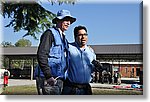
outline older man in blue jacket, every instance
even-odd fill
[[[56,94],[61,94],[62,87],[63,85],[63,81],[65,74],[65,70],[67,66],[67,59],[66,59],[68,54],[67,53],[68,46],[67,45],[67,41],[65,38],[65,33],[64,33],[72,23],[76,21],[76,18],[72,17],[69,11],[67,10],[61,10],[57,12],[57,17],[52,20],[53,23],[56,24],[56,27],[53,27],[47,30],[43,33],[41,37],[40,42],[37,53],[38,64],[36,69],[35,70],[35,75],[37,84],[38,94],[45,94],[43,95],[51,94],[49,95]]]

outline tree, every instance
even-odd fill
[[[17,47],[31,47],[31,45],[32,45],[30,40],[25,39],[21,39],[19,40],[15,43],[16,48]]]
[[[14,47],[14,44],[13,46],[11,42],[4,41],[0,44],[4,47]]]
[[[38,3],[41,0],[32,0],[32,3],[26,2],[20,1],[22,0],[18,0],[11,2],[6,0],[2,0],[2,14],[5,19],[7,17],[11,19],[11,20],[8,25],[4,26],[7,27],[13,27],[14,31],[15,32],[19,32],[17,31],[24,30],[28,32],[22,37],[24,37],[30,35],[36,39],[37,39],[36,34],[38,34],[42,32],[46,29],[52,26],[53,26],[52,21],[52,19],[57,15],[49,11],[44,8]],[[52,3],[50,4],[53,5],[56,3],[58,3],[60,5],[64,3],[71,4],[73,4],[77,1],[75,0],[47,0]]]

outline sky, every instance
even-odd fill
[[[128,0],[125,2],[99,2],[95,0],[91,2],[83,0],[81,1],[83,2],[78,2],[74,5],[69,4],[57,5],[59,4],[51,5],[50,3],[42,2],[41,5],[46,9],[54,13],[57,13],[57,11],[62,9],[66,9],[70,11],[72,16],[74,16],[77,20],[76,22],[72,24],[66,32],[66,36],[69,42],[73,42],[74,41],[73,32],[74,27],[79,25],[83,25],[87,27],[88,31],[88,45],[100,45],[121,44],[141,44],[143,36],[142,31],[142,14],[140,6],[140,0],[134,0],[134,2],[131,2],[132,0],[129,2]],[[15,44],[18,40],[22,38],[22,37],[25,33],[25,31],[15,32],[13,32],[13,28],[7,28],[3,26],[7,25],[10,20],[8,19],[4,19],[2,18],[3,23],[2,26],[2,31],[0,32],[3,32],[1,42],[3,41],[7,41],[13,43],[11,44]],[[40,40],[36,40],[29,36],[24,38],[27,39],[31,41],[32,42],[32,46],[38,46]],[[36,36],[39,38],[40,39],[41,34]],[[105,0],[108,1],[110,0]]]

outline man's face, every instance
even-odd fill
[[[82,29],[78,31],[78,34],[76,34],[76,38],[75,39],[77,43],[78,43],[80,47],[84,47],[86,44],[88,39],[87,34],[87,32],[83,29]]]
[[[59,27],[62,31],[63,32],[69,29],[67,28],[70,26],[71,22],[68,20],[63,20],[65,21],[60,21],[59,25],[60,23]]]

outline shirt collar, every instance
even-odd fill
[[[82,51],[85,51],[87,47],[87,45],[85,45],[85,48],[80,48],[78,44],[75,42],[76,47]]]
[[[87,47],[87,45],[85,45],[85,48],[79,48],[83,51],[85,51]]]
[[[65,33],[60,30],[62,29],[58,28],[58,32],[59,30],[60,34],[64,34],[65,36]]]
[[[63,38],[62,34],[65,35],[65,33],[60,30],[62,29],[55,27],[57,26],[53,26],[57,31],[58,29],[59,34],[60,32],[61,38]]]

